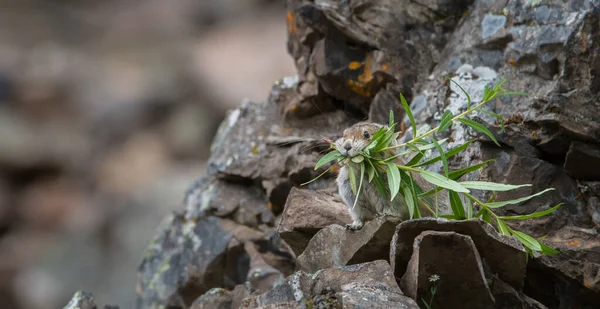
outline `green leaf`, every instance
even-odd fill
[[[419,162],[422,158],[425,155],[421,152],[418,152],[407,164],[406,162],[406,166],[413,166]]]
[[[392,142],[396,140],[401,132],[394,132],[395,125],[394,125],[390,127],[386,129],[385,129],[382,135],[378,137],[377,143],[376,147],[373,148],[373,152],[378,152],[385,148],[389,147]]]
[[[553,255],[561,253],[557,250],[546,245],[541,242],[539,242],[541,247],[540,253],[552,255]]]
[[[459,195],[455,192],[453,191],[449,191],[449,198],[451,207],[454,215],[455,215],[461,219],[465,219],[465,215],[463,205]]]
[[[386,198],[387,194],[388,194],[386,189],[385,186],[380,178],[380,177],[377,176],[373,178],[373,179],[377,189],[382,197]]]
[[[364,161],[364,156],[360,155],[358,155],[356,156],[351,159],[352,161],[352,162],[356,163],[360,163]]]
[[[501,147],[500,145],[492,133],[484,126],[472,120],[465,118],[459,118],[458,120],[464,124],[470,127],[475,130],[480,132],[488,136],[497,146]]]
[[[485,84],[483,95],[482,102],[486,102],[490,100],[495,93],[494,90],[486,85]]]
[[[520,203],[528,200],[534,197],[536,197],[550,191],[554,190],[554,188],[549,188],[535,194],[520,198],[506,201],[496,202],[490,203],[486,203],[486,207],[487,206],[491,208],[499,208],[507,205],[511,205]]]
[[[376,133],[372,135],[371,143],[376,142],[382,139],[385,134],[387,130],[388,129],[382,126],[383,127],[380,127]]]
[[[482,181],[464,181],[459,183],[466,188],[476,190],[499,191],[507,191],[512,190],[523,187],[528,187],[532,184],[513,185]]]
[[[402,94],[403,93],[400,93],[400,97],[401,103],[406,112],[407,115],[411,123],[411,125],[413,129],[413,136],[417,137],[417,130],[416,123],[414,119],[413,115],[408,103]]]
[[[512,235],[510,234],[510,230],[508,227],[501,219],[497,218],[496,218],[498,226],[499,232],[504,235],[508,236]]]
[[[551,208],[544,211],[536,212],[528,215],[514,216],[501,216],[500,218],[504,219],[505,220],[524,220],[532,218],[536,218],[544,216],[549,214],[557,210],[564,203],[560,203],[555,206]]]
[[[450,171],[449,176],[450,179],[454,180],[458,179],[464,175],[466,174],[477,170],[489,163],[495,161],[493,160],[489,160],[482,162],[475,165],[460,169],[452,171]]]
[[[470,199],[466,199],[467,207],[467,219],[472,219],[473,217],[473,207],[471,202]]]
[[[453,117],[452,111],[446,110],[442,116],[440,123],[438,127],[438,132],[442,132],[452,125],[453,121],[452,119]]]
[[[367,170],[368,180],[369,182],[373,182],[372,181],[374,177],[376,172],[375,168],[372,163],[371,160],[366,160],[366,162],[370,165],[368,165],[366,170]]]
[[[388,162],[387,164],[388,168],[387,176],[390,193],[390,200],[392,201],[398,193],[400,189],[401,178],[400,177],[400,172],[396,164]]]
[[[353,203],[353,208],[355,207],[359,198],[359,196],[361,192],[363,182],[364,178],[365,168],[364,164],[360,164],[360,180],[359,185],[356,196],[354,204]]]
[[[405,186],[402,186],[403,194],[405,199],[406,205],[407,206],[409,211],[410,219],[414,219],[415,207],[416,209],[415,200],[413,196],[411,188],[410,189],[407,185],[403,185]]]
[[[448,177],[449,172],[447,159],[445,155],[444,151],[439,143],[433,138],[432,137],[432,141],[435,146],[440,154],[440,157],[442,161],[443,165],[443,167],[446,177]]]
[[[390,110],[389,119],[389,127],[392,127],[393,126],[395,122],[394,119],[394,115],[393,110]]]
[[[443,76],[446,78],[451,82],[458,86],[463,93],[464,93],[467,98],[467,109],[470,109],[471,107],[471,98],[470,96],[462,86],[455,81],[450,77],[448,76]]]
[[[505,126],[503,117],[496,113],[482,109],[479,110],[487,114],[496,118],[501,125],[501,131],[504,132],[505,132]]]
[[[351,164],[348,164],[349,174],[349,178],[351,186],[352,191],[356,196],[357,192],[357,189],[356,176]]]
[[[466,149],[474,140],[470,140],[465,143],[459,146],[453,148],[449,150],[445,153],[446,158],[450,158]],[[415,166],[427,166],[432,164],[440,160],[441,160],[441,156],[436,156],[436,157],[420,163]],[[406,164],[409,166],[411,165]]]
[[[482,212],[482,217],[481,215],[482,220],[486,222],[491,224],[491,218],[489,212],[486,210]]]
[[[316,170],[326,164],[337,159],[339,159],[343,157],[343,156],[339,151],[335,150],[334,150],[321,157],[321,158],[317,163],[315,167],[315,171]]]
[[[419,170],[419,172],[424,179],[429,182],[440,187],[441,187],[458,192],[469,193],[470,191],[466,188],[465,188],[457,182],[447,178],[437,173],[432,172],[424,170]]]
[[[519,241],[523,243],[524,246],[534,251],[541,251],[542,249],[541,243],[537,241],[537,240],[530,236],[524,233],[514,230],[513,229],[513,234]]]

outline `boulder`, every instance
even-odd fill
[[[415,237],[426,231],[453,232],[470,237],[476,248],[478,254],[490,269],[492,273],[498,274],[499,278],[519,291],[522,289],[524,280],[527,262],[526,254],[521,244],[517,240],[498,234],[492,226],[478,219],[462,221],[452,221],[444,219],[425,218],[402,222],[397,227],[391,244],[390,259],[395,276],[399,278],[403,277],[407,270],[406,266],[411,259],[414,249]],[[436,250],[427,254],[434,255]]]
[[[321,230],[312,238],[304,251],[297,259],[297,269],[312,272],[322,269],[347,265],[356,264],[379,259],[388,260],[390,247],[390,242],[394,234],[395,228],[399,221],[391,217],[382,216],[370,221],[366,223],[362,229],[355,231],[351,231],[340,225],[331,225]]]
[[[418,308],[415,302],[402,294],[392,274],[391,268],[387,262],[381,260],[367,263],[321,270],[311,274],[300,271],[285,279],[283,283],[266,293],[250,297],[244,300],[242,308],[304,308],[308,307],[327,308],[358,308],[367,301],[369,301],[369,308],[386,308],[390,305],[395,308],[407,308],[414,309]],[[357,299],[358,295],[363,295],[364,298]]]
[[[297,189],[295,188],[290,191],[278,229],[279,234],[292,249],[296,255],[300,255],[304,250],[313,236],[320,230],[330,225],[335,224],[344,226],[352,221],[348,212],[347,206],[340,200],[339,196],[324,192],[317,192]]]
[[[413,251],[406,272],[400,281],[400,285],[405,294],[415,300],[427,300],[429,306],[439,308],[443,307],[454,308],[494,308],[495,300],[487,284],[481,258],[471,237],[452,232],[425,231],[414,239]],[[433,295],[432,289],[436,289]]]

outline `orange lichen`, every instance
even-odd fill
[[[366,97],[372,96],[371,95],[370,91],[367,90],[364,84],[350,80],[348,80],[348,84],[353,91],[358,94]]]
[[[296,104],[292,105],[287,109],[292,112],[296,112],[299,108],[298,105],[294,105]]]
[[[361,62],[355,61],[353,61],[349,63],[348,68],[351,70],[356,70],[362,67],[363,64]]]
[[[383,71],[387,71],[388,67],[388,65],[387,64],[383,64],[382,66],[381,64],[381,68]]]
[[[272,211],[273,211],[273,205],[270,201],[268,204],[268,209]]]
[[[364,84],[365,84],[372,80],[373,77],[371,67],[371,59],[370,55],[367,55],[365,59],[364,64],[363,74],[359,75],[358,77],[358,81]]]
[[[566,243],[565,245],[568,246],[577,246],[581,245],[581,242],[578,240],[573,240],[571,241]]]
[[[292,12],[288,11],[286,14],[286,16],[287,30],[289,34],[293,34],[297,32],[298,30],[297,25],[293,16]]]
[[[583,192],[579,192],[574,198],[576,200],[578,200],[584,197],[584,196]]]
[[[514,58],[510,58],[509,60],[508,58],[508,63],[514,66],[518,65],[516,64],[516,60]]]
[[[583,284],[586,288],[588,288],[592,287],[593,284],[592,283],[588,281],[584,281]]]
[[[341,168],[337,165],[334,165],[331,169],[330,171],[335,174],[338,174],[340,169]]]
[[[363,68],[363,72],[358,76],[357,81],[352,80],[348,80],[348,84],[353,91],[358,94],[364,96],[369,97],[372,95],[370,89],[368,87],[373,78],[371,63],[371,56],[367,55],[364,62]]]

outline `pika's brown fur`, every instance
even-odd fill
[[[344,165],[341,168],[336,181],[338,185],[339,193],[341,197],[348,207],[351,216],[353,220],[352,224],[347,225],[347,228],[354,230],[361,229],[366,221],[381,215],[389,215],[405,220],[409,219],[409,214],[405,199],[400,193],[392,201],[381,195],[374,183],[370,183],[367,178],[363,179],[362,188],[358,200],[354,206],[356,197],[351,188],[350,179],[348,166]],[[344,156],[351,158],[361,153],[369,144],[373,135],[382,127],[382,125],[368,122],[360,122],[343,131],[343,136],[334,143],[335,148]],[[416,173],[413,173],[413,178],[423,189],[427,190],[433,187]],[[444,214],[449,213],[449,208],[447,205],[447,197],[440,197],[440,209],[439,213]],[[354,164],[353,168],[357,181],[360,181],[359,166],[351,161],[347,164]],[[425,208],[420,208],[421,214],[427,215],[431,215],[431,212]],[[398,158],[394,161],[399,164],[403,164],[402,158]],[[387,156],[394,155],[396,152],[392,150]],[[391,145],[396,145],[395,140]],[[387,185],[387,179],[383,182]]]

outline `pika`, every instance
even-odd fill
[[[349,174],[351,170],[345,163],[340,169],[339,173],[336,180],[338,186],[339,194],[347,206],[353,222],[345,227],[351,230],[360,230],[364,225],[365,221],[371,220],[378,216],[384,215],[388,215],[405,220],[409,219],[409,211],[403,196],[399,194],[391,201],[380,193],[375,184],[369,182],[365,174],[365,179],[363,179],[361,192],[355,206],[356,195],[353,192],[351,187]],[[370,143],[372,136],[383,126],[379,124],[366,122],[360,122],[344,130],[343,136],[334,142],[334,148],[347,158],[351,158],[361,153]],[[433,187],[417,174],[413,174],[413,178],[422,188],[427,189]],[[449,208],[444,203],[440,203],[440,213],[444,214],[449,212]],[[357,182],[360,181],[359,169],[357,165],[354,169]],[[395,163],[402,164],[402,159],[396,158]],[[430,211],[420,208],[422,214]],[[346,164],[356,164],[351,161]],[[392,145],[396,144],[395,140]]]

